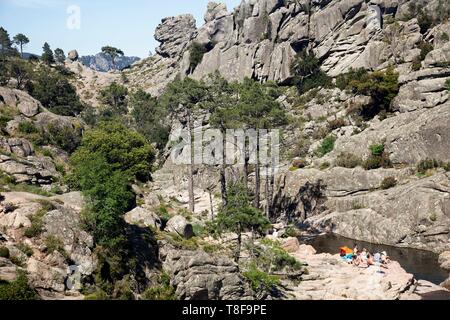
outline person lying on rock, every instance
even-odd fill
[[[381,254],[381,263],[385,265],[390,263],[391,261],[390,257],[388,256],[386,251],[383,251]]]

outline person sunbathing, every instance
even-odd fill
[[[391,261],[390,257],[388,256],[386,251],[383,251],[381,254],[381,263],[385,265],[390,263]]]

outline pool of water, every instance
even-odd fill
[[[354,244],[357,244],[360,249],[364,248],[368,249],[371,253],[386,251],[392,260],[399,262],[402,267],[409,273],[413,274],[416,279],[426,280],[438,285],[448,278],[448,272],[440,268],[438,261],[438,255],[432,252],[407,248],[401,248],[383,245],[379,245],[361,241],[354,240],[332,234],[327,234],[307,239],[302,237],[300,241],[311,245],[316,249],[318,253],[328,253],[335,254],[339,253],[339,247],[346,246],[353,248]]]

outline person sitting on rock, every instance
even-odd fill
[[[375,265],[375,263],[374,256],[372,254],[368,253],[367,258],[367,262],[366,260],[367,266],[368,269],[371,266]]]
[[[369,254],[368,250],[365,248],[363,248],[363,249],[359,256],[360,264],[364,264],[367,265],[368,256]]]

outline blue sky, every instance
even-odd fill
[[[109,45],[121,48],[126,55],[144,57],[148,56],[149,49],[153,52],[158,43],[153,37],[155,28],[164,17],[187,13],[192,13],[196,19],[199,26],[203,24],[203,16],[206,10],[208,0],[82,0],[0,0],[0,25],[8,31],[11,37],[18,33],[23,33],[29,37],[31,42],[23,51],[41,54],[43,43],[47,41],[53,49],[60,47],[66,52],[76,48],[81,55],[94,54],[99,52],[102,46]],[[242,0],[221,0],[227,5],[229,12],[239,4]],[[79,30],[77,26],[78,7],[80,9]],[[68,21],[72,27],[68,28]]]

